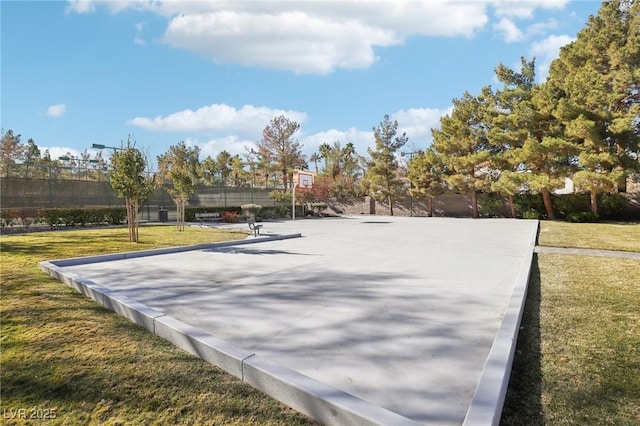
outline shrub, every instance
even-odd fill
[[[502,216],[502,211],[505,205],[504,200],[500,197],[492,194],[487,196],[480,199],[479,204],[479,211],[482,216],[487,217],[498,217]]]
[[[627,198],[623,195],[619,193],[604,193],[600,194],[598,202],[599,210],[602,216],[609,219],[623,219],[624,211],[629,202]]]
[[[278,202],[287,203],[291,203],[292,201],[292,194],[290,191],[278,190],[273,190],[269,192],[269,197],[273,199],[274,201]]]
[[[0,225],[2,228],[9,227],[13,226],[15,224],[15,220],[19,217],[18,216],[17,210],[11,209],[7,210],[1,210],[0,213]]]
[[[541,194],[528,192],[514,195],[514,206],[518,215],[526,219],[539,219],[545,216],[545,210]]]
[[[52,229],[58,225],[64,223],[61,214],[61,209],[44,209],[40,212],[45,223],[51,227]]]
[[[590,206],[589,194],[565,194],[551,197],[554,210],[558,213],[560,217],[566,217],[573,213],[583,212],[589,210]]]
[[[122,207],[111,207],[105,209],[104,214],[104,220],[108,223],[112,225],[117,225],[122,224],[125,220],[127,215],[126,212],[126,208]]]
[[[225,211],[234,212],[240,215],[241,211],[241,207],[187,207],[185,210],[185,222],[195,222],[195,213],[212,213],[216,212],[222,215]]]
[[[68,213],[70,226],[78,225],[84,227],[87,222],[88,211],[84,209],[69,209]]]
[[[521,213],[523,219],[539,219],[541,218],[541,214],[537,211],[533,210],[528,210]]]
[[[234,211],[226,211],[222,213],[221,217],[221,221],[225,223],[238,223],[238,213]]]
[[[251,216],[255,217],[261,210],[262,206],[255,204],[245,204],[241,206],[241,208],[243,215],[247,217]]]
[[[326,210],[328,207],[328,205],[326,203],[322,202],[311,203],[311,207],[313,210],[314,214],[319,215],[321,215],[325,209]]]
[[[74,208],[66,209],[60,208],[42,209],[40,214],[46,224],[53,228],[62,224],[66,226],[84,226],[87,224],[102,224],[106,223],[116,225],[123,223],[126,218],[126,209],[123,207],[109,207],[107,208],[96,208],[92,209]]]
[[[595,223],[600,221],[599,215],[591,212],[575,212],[567,215],[566,220],[572,223]]]
[[[38,220],[40,216],[40,213],[38,209],[20,209],[17,211],[17,215],[20,219],[21,223],[25,229],[25,230],[29,228],[32,224]]]
[[[281,217],[278,213],[278,212],[277,208],[263,208],[260,212],[260,216],[259,214],[260,219],[277,219]]]

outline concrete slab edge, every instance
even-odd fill
[[[241,380],[243,376],[243,363],[245,359],[252,357],[255,353],[247,351],[215,337],[197,328],[169,316],[165,316],[155,319],[155,334],[167,340],[186,351],[214,365],[235,376]]]
[[[199,329],[153,309],[143,304],[68,271],[52,261],[39,262],[39,267],[45,272],[107,308],[137,324],[188,352],[224,370],[266,394],[322,423],[339,426],[346,425],[380,425],[415,426],[419,423],[386,409],[360,399],[343,391],[320,382],[295,371],[272,362],[254,353],[235,346]]]
[[[365,401],[343,391],[310,378],[298,372],[269,361],[258,354],[245,360],[243,364],[243,381],[279,401],[323,424],[341,426],[391,425],[398,426],[416,426],[420,424],[415,421],[376,405]]]
[[[510,378],[518,335],[526,301],[527,293],[539,226],[539,220],[530,236],[529,247],[525,256],[508,305],[486,361],[472,401],[467,411],[463,424],[465,426],[476,426],[499,425]]]
[[[59,266],[49,261],[38,262],[40,269],[79,292],[107,308],[154,333],[154,319],[167,315],[138,302],[89,280],[69,271],[65,271]]]
[[[62,267],[104,262],[117,260],[128,259],[183,252],[241,245],[252,244],[261,242],[276,241],[303,237],[299,232],[294,234],[272,235],[266,235],[255,238],[215,243],[210,243],[194,245],[190,246],[174,247],[128,252],[71,258],[66,259],[48,260],[49,263]]]

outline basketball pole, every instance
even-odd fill
[[[311,178],[311,185],[309,185],[307,180],[301,180],[301,174],[299,170],[298,171],[297,179],[292,179],[292,221],[295,221],[295,216],[296,194],[296,187],[302,182],[305,189],[310,189],[313,185],[313,175],[308,173],[306,175]],[[303,211],[304,214],[304,208]]]
[[[292,186],[293,186],[292,193],[292,221],[295,221],[295,198],[297,182],[294,182]]]

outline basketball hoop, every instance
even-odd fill
[[[292,189],[292,220],[295,221],[295,215],[296,193],[296,188],[298,187],[307,189],[312,189],[314,177],[314,173],[306,171],[295,170],[294,175],[294,179],[295,183]]]

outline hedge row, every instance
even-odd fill
[[[572,222],[597,222],[601,220],[626,220],[631,219],[629,209],[630,201],[623,194],[617,193],[601,194],[597,197],[599,214],[591,214],[589,194],[570,194],[552,197],[553,210],[557,217]],[[525,219],[536,219],[547,218],[541,194],[519,194],[514,197],[514,205],[517,215]],[[480,211],[485,216],[506,216],[504,198],[492,195],[482,201]]]
[[[55,208],[33,209],[9,209],[0,211],[0,224],[3,228],[8,226],[19,225],[29,228],[32,224],[43,223],[48,225],[52,228],[62,225],[69,226],[84,226],[87,224],[107,224],[116,225],[125,222],[126,218],[126,209],[123,207],[107,207],[103,208]]]

